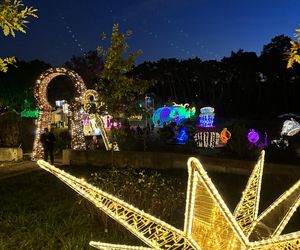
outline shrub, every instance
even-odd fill
[[[0,143],[2,147],[19,147],[21,144],[21,135],[22,131],[21,124],[21,119],[19,115],[15,112],[13,111],[9,111],[0,115]]]
[[[57,154],[61,153],[63,149],[65,149],[70,148],[71,142],[71,137],[68,129],[66,128],[57,128],[53,130],[53,134],[54,133],[56,139],[55,144],[55,154]]]
[[[150,171],[129,169],[131,168],[127,168],[123,169],[114,169],[102,172],[93,173],[89,182],[107,192],[131,204],[136,207],[149,213],[177,227],[182,227],[183,221],[178,221],[179,218],[183,219],[185,199],[185,193],[182,189],[182,181],[179,177],[164,176],[160,172],[152,170]],[[111,237],[124,238],[128,237],[128,233],[121,229],[123,227],[113,221],[108,219],[108,216],[89,203],[85,203],[92,217],[98,220],[100,219],[101,224],[105,226],[105,231],[109,233]]]

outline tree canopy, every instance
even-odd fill
[[[286,54],[288,54],[288,63],[287,67],[290,68],[292,67],[294,63],[299,63],[300,65],[300,29],[298,29],[297,28],[295,38],[296,36],[297,40],[296,42],[291,41],[291,46],[290,51]]]
[[[29,21],[28,20],[29,17],[37,17],[36,13],[37,9],[30,7],[25,6],[21,0],[2,0],[0,6],[0,26],[5,36],[11,35],[11,36],[15,37],[15,31],[19,31],[26,34],[26,25]],[[7,72],[9,64],[13,64],[16,63],[16,59],[13,57],[7,57],[5,58],[0,58],[0,71]]]
[[[129,73],[134,67],[136,57],[141,54],[141,51],[127,53],[129,46],[127,42],[127,38],[131,36],[132,32],[128,31],[124,33],[120,32],[118,24],[114,24],[113,27],[110,43],[110,47],[106,49],[100,46],[97,50],[104,62],[102,71],[99,76],[99,82],[97,83],[97,87],[103,99],[100,101],[104,101],[109,112],[113,114],[129,113],[134,111],[134,107],[131,105],[137,96],[145,93],[145,92],[153,83],[153,81],[141,79],[138,76],[129,74]],[[106,40],[106,34],[102,34],[102,39]]]

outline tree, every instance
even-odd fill
[[[19,31],[25,33],[26,24],[29,23],[27,19],[31,16],[33,17],[37,17],[36,12],[38,11],[32,7],[28,7],[23,4],[21,0],[2,0],[0,6],[0,26],[5,36],[11,35],[15,38],[15,31]],[[0,58],[0,71],[6,72],[9,64],[14,64],[17,60],[13,57],[9,57],[5,58]]]
[[[114,24],[109,48],[105,49],[101,47],[97,48],[98,53],[103,57],[104,63],[102,72],[99,76],[100,80],[97,84],[97,88],[100,92],[102,99],[101,101],[105,103],[107,109],[111,114],[116,115],[123,113],[129,114],[134,112],[135,109],[134,104],[137,96],[144,94],[147,89],[153,84],[153,81],[144,80],[134,76],[134,75],[129,73],[134,67],[136,57],[141,54],[141,51],[126,54],[129,47],[126,40],[131,36],[132,32],[128,31],[125,33],[120,32],[118,24]],[[106,35],[104,33],[102,39],[106,39]]]
[[[95,83],[99,80],[99,75],[100,75],[103,68],[103,63],[102,58],[98,55],[96,51],[91,51],[89,52],[83,56],[74,56],[68,61],[64,64],[65,67],[73,70],[79,74],[83,79],[88,89],[89,88],[95,87]]]
[[[295,42],[291,41],[291,47],[289,52],[287,53],[288,57],[288,61],[287,68],[291,68],[295,62],[300,64],[300,29],[296,29],[296,33],[295,37],[297,38],[297,42]]]

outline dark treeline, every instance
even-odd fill
[[[287,62],[285,54],[290,49],[290,38],[282,35],[273,38],[270,43],[265,45],[259,57],[253,52],[237,51],[219,61],[214,60],[204,61],[198,58],[184,60],[172,59],[162,59],[156,62],[145,62],[137,66],[130,74],[138,78],[156,80],[157,84],[148,91],[155,94],[155,106],[161,105],[173,102],[182,103],[188,103],[198,108],[209,105],[215,107],[217,115],[225,117],[258,118],[271,118],[283,113],[300,111],[298,103],[300,99],[300,65],[295,64],[293,69],[287,69]],[[0,104],[20,107],[24,103],[24,99],[33,100],[33,89],[36,80],[42,72],[52,66],[44,62],[36,60],[29,62],[18,62],[16,67],[12,66],[7,73],[0,73]],[[103,62],[95,52],[90,52],[84,57],[72,57],[64,66],[74,70],[82,76],[88,88],[93,88],[103,67]],[[70,80],[63,77],[56,77],[49,86],[48,99],[53,100],[68,97],[70,93],[62,93],[70,91]]]
[[[295,112],[300,111],[299,103],[300,97],[300,69],[299,65],[295,65],[293,69],[287,69],[287,61],[284,53],[290,50],[290,38],[281,35],[273,38],[270,43],[264,46],[260,56],[253,52],[244,52],[242,49],[236,52],[232,52],[230,57],[225,57],[220,61],[211,60],[209,61],[203,61],[198,58],[185,60],[169,59],[162,59],[156,62],[144,62],[135,68],[134,73],[137,77],[148,79],[154,79],[158,82],[151,90],[161,102],[160,104],[174,101],[178,103],[188,103],[196,105],[198,108],[207,105],[215,107],[217,113],[222,116],[227,117],[259,118],[272,117],[287,112]]]

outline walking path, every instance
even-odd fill
[[[34,171],[41,170],[41,168],[37,166],[36,161],[24,160],[23,161],[13,162],[0,162],[0,180],[27,173]],[[56,162],[55,160],[55,165],[61,165],[61,161],[59,158]]]

